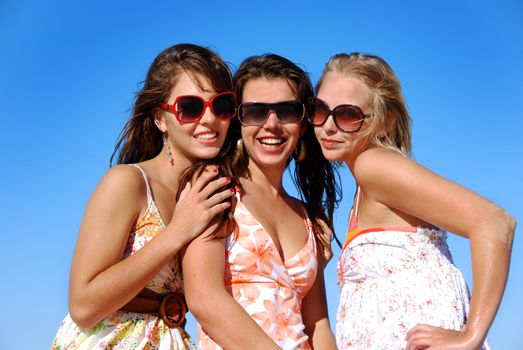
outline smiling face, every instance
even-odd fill
[[[339,73],[329,72],[324,77],[319,91],[317,97],[326,103],[331,110],[340,105],[347,104],[357,106],[362,110],[364,114],[371,114],[370,103],[369,103],[371,94],[370,90],[362,81]],[[316,136],[321,146],[324,157],[331,161],[343,161],[350,163],[363,149],[366,140],[360,134],[367,129],[368,119],[365,120],[360,130],[352,133],[347,133],[338,129],[335,124],[331,115],[322,126],[316,126],[314,129]]]
[[[202,117],[198,122],[190,123],[180,123],[172,112],[163,110],[159,111],[156,119],[156,123],[159,128],[168,138],[174,162],[188,162],[192,163],[198,159],[210,159],[217,156],[225,140],[230,121],[228,120],[220,120],[216,118],[210,108],[207,107]],[[207,78],[200,76],[194,77],[199,79],[202,89],[195,82],[192,77],[184,72],[181,72],[167,102],[172,105],[177,97],[185,95],[201,96],[206,102],[216,94]]]
[[[300,122],[282,124],[278,119],[274,111],[269,111],[269,115],[264,123],[260,125],[247,125],[241,127],[242,139],[250,159],[249,168],[255,167],[262,170],[272,171],[277,170],[283,172],[289,158],[296,147],[300,137],[302,129]],[[253,102],[274,103],[298,99],[297,98],[284,78],[257,78],[248,81],[244,87],[241,102]]]

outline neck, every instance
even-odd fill
[[[151,160],[155,163],[155,167],[158,169],[158,174],[164,183],[170,187],[176,190],[179,185],[179,178],[182,172],[194,163],[192,161],[180,155],[173,155],[173,161],[169,161],[167,155],[165,148],[155,157]]]
[[[257,166],[251,161],[249,164],[249,171],[252,179],[242,179],[242,185],[247,186],[247,191],[249,187],[256,187],[267,191],[277,197],[286,195],[285,189],[283,187],[282,181],[283,173],[284,169],[276,169],[276,167],[268,168],[263,169]]]

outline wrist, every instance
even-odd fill
[[[164,248],[169,250],[168,255],[172,256],[178,253],[179,250],[188,243],[190,235],[186,234],[186,230],[182,230],[175,225],[168,224],[162,232],[163,240],[161,243]]]
[[[462,330],[463,333],[466,340],[467,344],[469,344],[470,348],[477,349],[481,348],[481,347],[484,342],[486,338],[486,333],[481,331],[474,327],[470,325],[466,325]]]

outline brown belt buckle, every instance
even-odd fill
[[[171,292],[166,294],[162,297],[160,306],[159,311],[160,316],[164,323],[170,328],[184,327],[185,321],[185,315],[187,311],[187,306],[184,297],[177,293]]]

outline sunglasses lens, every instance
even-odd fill
[[[201,114],[203,110],[204,104],[203,100],[196,97],[188,96],[179,98],[176,104],[176,108],[178,115],[179,120],[182,122],[192,122],[197,121]]]
[[[342,105],[335,108],[333,112],[337,124],[340,129],[347,131],[353,131],[358,130],[361,126],[364,116],[361,110],[355,106],[349,105]]]
[[[316,99],[310,99],[307,105],[307,112],[309,119],[312,124],[317,126],[322,125],[325,121],[330,112],[328,107],[323,101]]]
[[[294,123],[299,122],[302,118],[304,114],[304,107],[302,103],[298,101],[285,101],[287,102],[282,102],[274,104],[272,108],[276,113],[278,118],[283,124],[288,123]]]
[[[217,118],[222,119],[228,119],[232,118],[235,114],[235,99],[233,93],[227,93],[221,94],[216,96],[212,101],[212,108],[214,113]]]
[[[271,111],[275,112],[278,119],[282,124],[299,122],[302,118],[304,114],[304,107],[302,103],[298,101],[286,101],[272,104],[270,103],[255,103],[248,102],[240,105],[239,116],[241,122],[246,125],[260,125],[265,123]]]
[[[243,124],[250,125],[259,125],[264,123],[266,119],[269,109],[266,104],[260,103],[244,103],[240,105],[239,116],[240,120]]]

